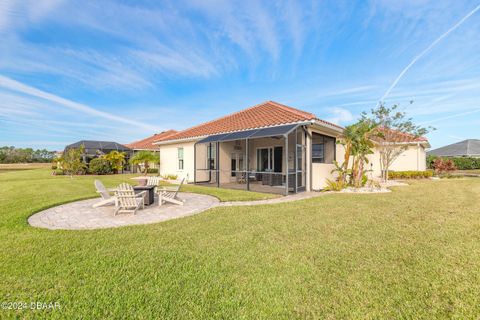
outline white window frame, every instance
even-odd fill
[[[185,151],[184,147],[178,147],[177,150],[177,170],[179,171],[183,171],[185,167]],[[182,158],[180,159],[179,154],[179,151],[182,150]],[[180,168],[180,161],[181,159],[182,163],[182,168]]]
[[[266,170],[274,171],[275,167],[275,153],[274,155],[275,146],[267,146],[265,147],[257,147],[256,150],[256,164],[257,168],[256,168],[258,172],[270,172],[268,171],[260,171],[258,166],[259,162],[258,156],[259,154],[258,152],[259,150],[268,149],[268,158],[267,160],[269,168],[271,163],[271,168],[270,168]]]

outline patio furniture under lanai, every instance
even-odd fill
[[[196,184],[273,193],[287,194],[305,190],[306,184],[306,160],[307,138],[308,132],[303,123],[297,123],[228,133],[211,135],[195,143],[194,152],[195,175],[194,180]],[[335,142],[333,137],[331,142],[333,146]]]

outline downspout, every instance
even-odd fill
[[[197,142],[195,142],[194,145],[194,171],[193,176],[194,184],[196,184],[196,150]]]

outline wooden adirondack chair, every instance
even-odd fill
[[[151,176],[147,178],[147,186],[155,186],[157,188],[159,187],[161,182],[163,179],[161,177],[157,176]],[[156,188],[155,191],[156,193]]]
[[[125,183],[121,183],[118,187],[115,192],[118,203],[115,211],[114,216],[118,213],[124,212],[136,214],[136,212],[141,206],[143,210],[145,204],[144,199],[146,192],[144,191],[136,194],[132,186]]]
[[[185,177],[177,187],[169,187],[157,188],[158,200],[158,205],[160,206],[165,202],[167,202],[179,205],[183,205],[184,203],[176,197],[179,191],[185,180]]]
[[[94,182],[95,188],[96,188],[96,192],[100,194],[102,200],[92,206],[94,208],[110,204],[114,204],[117,205],[117,200],[116,196],[111,196],[111,194],[109,193],[116,191],[116,189],[107,189],[103,184],[101,181],[96,179]]]

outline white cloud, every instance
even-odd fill
[[[132,125],[147,131],[155,131],[159,128],[150,125],[133,120],[125,118],[109,113],[95,109],[89,106],[66,99],[49,93],[24,84],[4,76],[0,76],[0,87],[6,89],[43,99],[84,114],[88,114],[94,117],[99,117],[104,119],[129,125]]]
[[[353,120],[355,118],[354,117],[350,111],[346,109],[338,107],[332,107],[328,112],[332,115],[326,119],[328,121],[337,124],[347,123]]]

